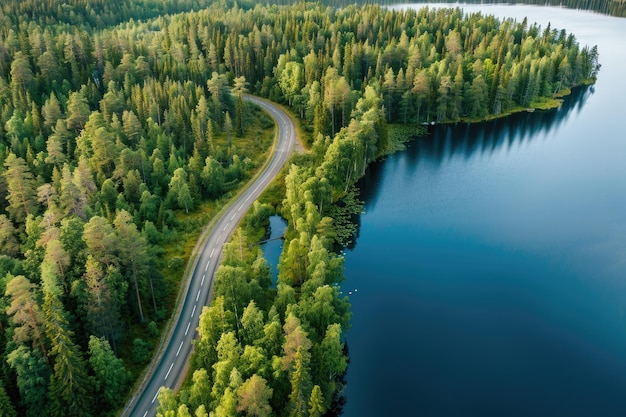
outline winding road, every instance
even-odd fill
[[[218,267],[223,245],[236,228],[247,210],[276,176],[289,158],[296,141],[296,131],[293,122],[285,112],[270,102],[246,94],[245,99],[264,109],[276,122],[278,138],[275,142],[273,155],[263,171],[238,197],[223,213],[215,223],[205,240],[195,262],[182,307],[178,309],[179,315],[174,320],[175,324],[156,364],[151,365],[153,372],[149,372],[139,389],[128,403],[122,414],[125,417],[155,417],[158,403],[158,394],[161,387],[174,388],[178,387],[185,377],[192,348],[192,341],[196,336],[196,329],[199,323],[199,316],[203,307],[208,304],[214,274]]]

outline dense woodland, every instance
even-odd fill
[[[449,1],[438,1],[434,3],[448,3],[457,4],[461,7],[465,4],[489,4],[522,5],[549,6],[555,7],[582,10],[586,10],[608,15],[620,17],[626,17],[626,0],[491,0],[487,1],[481,0],[464,0],[459,2]],[[357,2],[346,0],[325,0],[324,4],[336,7],[344,7],[352,4],[375,3],[381,5],[387,5],[433,3],[429,0],[380,0],[375,2],[367,1],[361,1]],[[279,0],[271,3],[284,4],[290,4],[290,0]]]
[[[0,415],[54,416],[115,415],[138,373],[129,370],[148,361],[162,325],[173,310],[171,292],[177,290],[163,278],[163,247],[178,240],[185,221],[202,203],[227,197],[255,171],[259,142],[238,147],[238,138],[254,137],[253,124],[272,124],[246,104],[242,93],[249,91],[289,105],[302,122],[310,152],[296,158],[283,177],[284,195],[269,205],[257,203],[227,248],[214,285],[214,300],[202,315],[189,382],[178,396],[162,391],[160,412],[162,416],[321,415],[336,405],[348,361],[342,336],[349,327],[349,301],[339,293],[343,267],[336,248],[351,239],[345,212],[356,208],[353,185],[370,163],[390,149],[386,122],[416,126],[422,123],[478,119],[526,108],[594,78],[599,67],[597,48],[579,47],[574,36],[562,30],[452,10],[389,11],[377,6],[334,8],[308,2],[285,6],[217,3],[206,9],[204,1],[70,1],[63,5],[51,2],[0,0],[0,270],[0,356]],[[257,247],[249,244],[274,209],[289,221],[277,286],[272,286],[267,266]]]

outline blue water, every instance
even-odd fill
[[[269,221],[270,219],[269,233],[266,239],[268,239],[266,242],[260,245],[264,256],[270,266],[272,278],[272,282],[275,287],[276,284],[277,276],[278,272],[277,267],[283,247],[283,239],[281,239],[287,227],[286,221],[281,217],[277,215],[271,215]]]
[[[345,416],[626,416],[626,156],[625,111],[626,83],[626,20],[573,10],[525,6],[462,6],[465,10],[514,17],[573,31],[581,44],[598,45],[602,67],[596,86],[575,91],[559,110],[520,115],[480,125],[436,126],[427,137],[412,142],[407,150],[372,166],[360,185],[366,205],[355,247],[346,252],[345,288],[359,288],[350,297],[353,309],[352,326],[347,338],[351,360],[347,377]]]

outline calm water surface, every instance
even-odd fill
[[[284,242],[282,238],[287,227],[286,221],[278,215],[272,215],[270,218],[269,232],[266,237],[267,241],[260,245],[266,260],[267,260],[271,270],[272,280],[273,285],[275,286],[278,272],[277,266],[279,261],[280,255],[282,252]]]
[[[413,142],[407,150],[373,166],[361,184],[366,205],[355,247],[347,252],[344,291],[359,289],[350,296],[353,308],[352,328],[346,337],[351,355],[344,416],[603,416],[626,416],[626,108],[626,20],[566,9],[523,6],[462,6],[467,13],[475,11],[539,23],[574,32],[581,44],[598,45],[602,67],[596,86],[577,90],[558,111],[519,115],[492,123],[434,127],[430,136]]]

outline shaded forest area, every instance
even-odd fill
[[[18,1],[8,0],[0,0],[0,10],[15,27],[23,23],[34,24],[41,26],[47,26],[61,24],[80,26],[93,29],[101,29],[132,20],[146,20],[162,16],[203,9],[216,3],[211,0],[164,0],[160,1],[148,0],[120,0],[116,1],[100,0],[70,0],[62,2],[57,2],[50,0],[39,1],[35,0]],[[232,7],[232,2],[220,2],[221,7]],[[250,2],[250,7],[254,4]]]
[[[599,67],[597,48],[579,47],[574,36],[561,30],[451,10],[390,11],[376,6],[333,8],[308,2],[287,7],[218,3],[206,9],[201,1],[163,2],[149,0],[112,2],[76,0],[61,6],[53,2],[0,2],[0,246],[1,334],[0,413],[9,416],[84,416],[87,410],[99,410],[98,415],[115,415],[141,366],[149,360],[162,325],[173,309],[172,285],[162,276],[167,264],[183,272],[183,259],[168,259],[164,247],[177,241],[189,225],[184,219],[205,203],[226,198],[259,167],[260,124],[269,129],[272,123],[244,103],[245,90],[288,104],[301,120],[311,152],[296,158],[284,174],[284,194],[270,206],[257,203],[227,249],[215,281],[214,302],[202,315],[191,379],[178,397],[167,391],[161,392],[161,415],[321,415],[336,406],[348,358],[341,337],[349,327],[349,301],[339,293],[343,261],[334,249],[350,240],[349,210],[359,211],[353,187],[370,162],[389,151],[387,121],[414,126],[424,122],[482,118],[528,107],[594,78]],[[290,221],[276,287],[272,287],[267,266],[248,236],[257,235],[274,208]],[[199,11],[161,16],[195,8]]]

